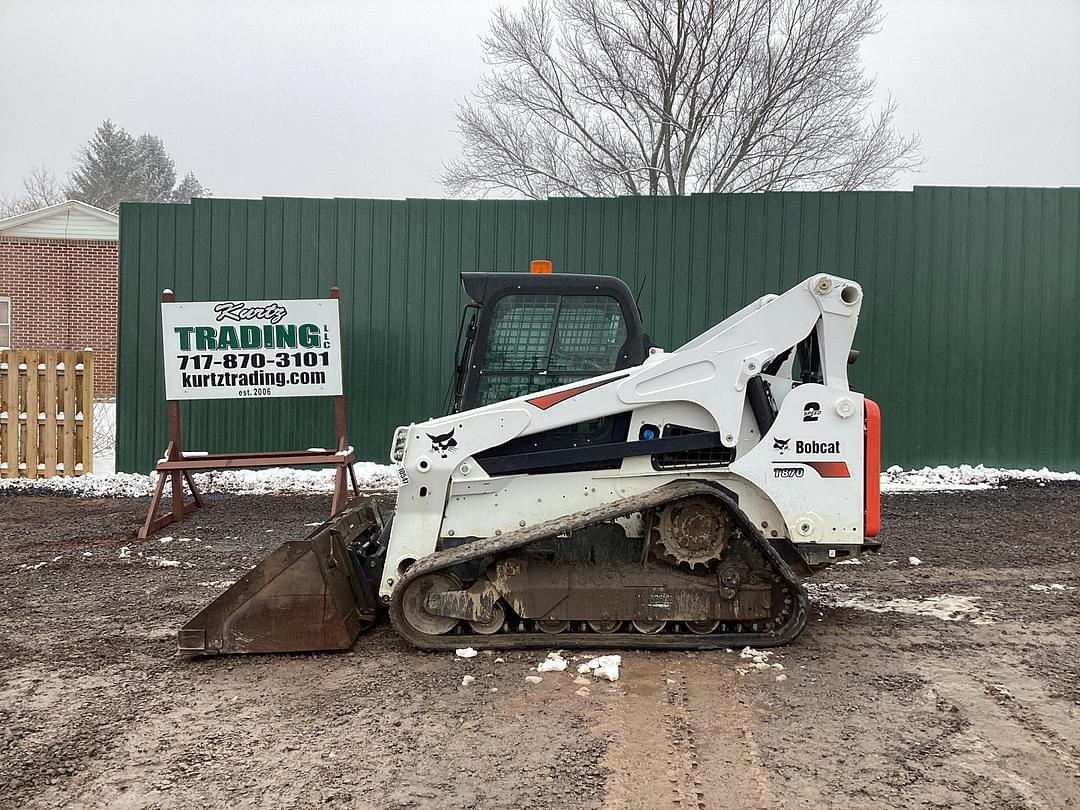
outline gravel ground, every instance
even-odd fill
[[[592,683],[585,695],[570,673],[547,673],[539,685],[523,680],[542,654],[484,654],[469,660],[412,650],[382,626],[344,654],[187,660],[172,657],[174,628],[280,541],[299,536],[324,515],[326,500],[312,497],[210,497],[211,508],[176,528],[171,542],[131,540],[147,501],[0,495],[0,808],[186,807],[561,808],[1077,807],[1080,802],[1080,551],[1080,486],[1023,484],[982,492],[890,496],[884,500],[884,549],[856,565],[836,566],[814,580],[818,607],[801,639],[767,658],[784,669],[753,670],[737,653],[625,653],[620,681]],[[899,612],[937,606],[943,594],[966,611],[957,621]]]

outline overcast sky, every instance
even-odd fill
[[[163,138],[181,173],[192,169],[216,197],[303,196],[444,197],[437,179],[442,163],[458,153],[452,116],[453,102],[470,92],[484,70],[479,36],[486,28],[495,0],[294,2],[232,0],[227,2],[0,0],[0,195],[21,191],[21,177],[35,164],[45,163],[62,176],[70,168],[72,155],[106,116],[133,133],[151,132]],[[919,185],[1080,185],[1080,0],[882,0],[887,16],[882,31],[864,45],[865,63],[882,96],[891,91],[899,102],[898,125],[922,134],[927,162],[922,173],[901,177],[898,189]]]

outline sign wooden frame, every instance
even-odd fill
[[[355,458],[353,448],[347,443],[344,394],[334,396],[335,451],[316,450],[187,455],[183,452],[179,400],[166,400],[169,442],[164,456],[156,465],[157,479],[146,519],[136,534],[138,539],[145,539],[166,526],[183,520],[186,516],[205,505],[191,474],[195,470],[308,465],[336,466],[335,482],[330,508],[331,517],[345,505],[350,485],[354,496],[360,493],[353,465]],[[168,512],[158,513],[167,478],[171,484],[171,507]],[[170,289],[162,293],[162,303],[175,303],[175,295]],[[330,289],[330,299],[340,299],[340,289],[335,286]],[[186,501],[184,489],[185,481],[192,497]]]

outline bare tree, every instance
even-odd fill
[[[920,167],[919,136],[902,136],[892,124],[896,106],[891,98],[874,117],[870,112],[875,83],[865,75],[858,55],[861,41],[878,30],[882,19],[877,0],[531,0],[519,14],[500,7],[483,42],[490,71],[472,98],[459,105],[456,116],[463,143],[463,158],[447,166],[442,181],[452,193],[507,191],[527,196],[670,195],[703,192],[803,189],[840,190],[887,186],[899,172]]]
[[[22,179],[26,198],[34,209],[54,205],[64,201],[64,192],[53,171],[43,164],[41,164],[32,168],[29,174]]]
[[[65,198],[63,191],[54,174],[49,168],[43,164],[32,168],[30,173],[23,178],[24,194],[13,197],[0,197],[0,218],[15,216],[62,202]]]

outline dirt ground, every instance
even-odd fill
[[[537,686],[523,679],[542,656],[535,653],[484,654],[470,660],[414,651],[383,626],[344,654],[187,660],[173,657],[175,627],[281,540],[298,536],[324,515],[326,500],[306,497],[211,498],[212,507],[175,530],[172,542],[130,540],[146,501],[0,495],[0,808],[342,807],[431,808],[1066,808],[1080,805],[1080,486],[1021,484],[987,492],[889,496],[884,502],[884,550],[856,565],[835,566],[815,580],[819,606],[798,642],[768,657],[784,669],[754,670],[735,653],[625,653],[620,681],[594,683],[584,695],[570,673],[548,673]],[[959,621],[866,609],[911,606],[945,594],[969,597],[969,613]]]

